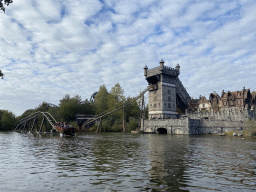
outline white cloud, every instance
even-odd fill
[[[93,0],[83,1],[48,1],[31,0],[25,1],[17,0],[6,8],[6,14],[0,12],[0,38],[0,68],[5,74],[5,79],[0,81],[1,97],[0,105],[5,109],[12,111],[18,116],[27,109],[34,108],[44,101],[57,104],[65,94],[76,95],[81,95],[83,99],[87,98],[103,84],[109,89],[119,82],[124,89],[127,96],[135,96],[147,86],[143,73],[143,68],[146,64],[150,68],[158,66],[159,59],[163,58],[168,66],[174,67],[178,61],[181,67],[181,73],[180,78],[191,96],[197,97],[201,94],[208,97],[210,92],[215,91],[220,94],[222,89],[234,91],[242,89],[242,87],[255,88],[255,33],[256,20],[255,13],[256,3],[252,1],[216,1],[212,2],[187,0],[183,1],[154,0],[142,1],[127,1],[107,0],[103,2]]]

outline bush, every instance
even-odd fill
[[[0,117],[0,130],[10,130],[14,129],[16,124],[16,120],[15,115],[11,112],[5,110],[1,110]]]
[[[111,128],[111,131],[116,132],[121,132],[123,130],[122,123],[120,120],[116,120]]]
[[[132,131],[138,129],[139,125],[139,120],[136,119],[132,117],[130,119],[129,117],[129,122],[127,127],[127,131]]]

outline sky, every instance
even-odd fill
[[[125,96],[135,97],[148,86],[143,73],[143,69],[146,64],[149,69],[159,66],[161,58],[165,61],[166,66],[175,67],[178,62],[180,66],[180,73],[179,77],[191,97],[198,99],[200,95],[208,97],[214,90],[220,95],[222,90],[236,91],[245,88],[255,90],[256,64],[256,0],[250,0],[112,0],[25,0],[13,0],[12,4],[5,6],[6,12],[0,11],[0,69],[5,74],[4,79],[0,79],[0,109],[8,110],[18,116],[28,109],[33,109],[44,101],[58,106],[60,100],[68,93],[71,97],[78,95],[84,100],[88,98],[104,84],[109,90],[118,82],[124,90]]]

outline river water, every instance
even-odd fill
[[[50,135],[37,135],[12,132],[0,132],[0,191],[81,191],[231,191],[256,191],[256,138],[252,137],[224,137],[209,135],[196,136],[178,135],[143,134],[113,133],[103,133],[99,134],[91,133],[80,133],[73,137],[63,137]]]

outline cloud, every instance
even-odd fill
[[[215,91],[220,94],[222,89],[234,91],[241,90],[243,86],[247,88],[255,88],[255,31],[256,21],[255,12],[256,4],[253,0],[209,1],[176,0],[172,1],[165,0],[129,1],[106,0],[102,1],[93,0],[79,1],[48,1],[31,0],[25,1],[18,0],[6,8],[6,14],[1,13],[0,22],[0,69],[5,73],[5,78],[0,81],[1,90],[0,95],[1,99],[0,104],[3,108],[12,111],[17,115],[21,114],[27,109],[34,108],[44,101],[56,104],[66,94],[79,95],[84,99],[89,98],[93,92],[98,90],[100,85],[105,84],[109,90],[113,86],[119,82],[125,92],[125,96],[135,96],[147,86],[143,73],[143,68],[146,64],[150,68],[158,66],[161,58],[165,60],[166,65],[172,67],[179,63],[181,67],[180,78],[190,95],[195,98],[201,95],[208,96],[210,92]]]

